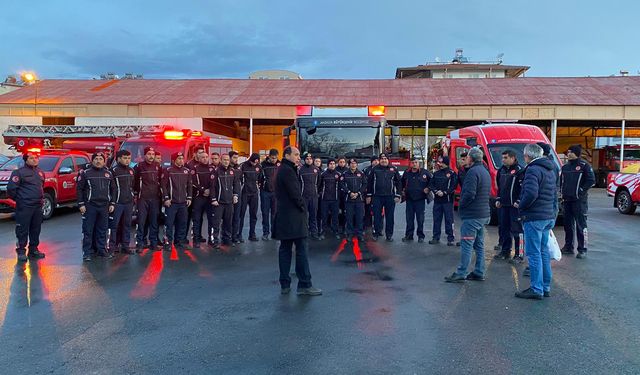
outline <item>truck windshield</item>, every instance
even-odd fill
[[[344,156],[347,158],[355,158],[359,161],[369,160],[370,156],[379,154],[378,143],[379,128],[371,127],[345,128],[333,128],[318,128],[314,134],[310,135],[304,130],[300,130],[300,147],[302,152],[310,152],[313,156],[322,158],[325,162],[329,158],[334,158],[338,156]]]
[[[502,168],[502,152],[508,150],[512,150],[516,153],[516,157],[519,164],[524,167],[526,164],[524,160],[524,148],[528,143],[507,143],[505,144],[490,144],[488,145],[491,161],[496,169]],[[555,163],[560,167],[557,157],[553,153],[553,158]]]
[[[54,170],[56,163],[57,165],[58,158],[53,156],[41,156],[39,159],[39,167],[42,171],[46,172],[50,172]],[[15,170],[24,166],[24,162],[21,156],[20,156],[11,160],[5,164],[0,168],[1,171],[11,171]]]
[[[171,144],[139,141],[127,141],[122,144],[121,149],[131,152],[131,161],[132,167],[144,160],[144,149],[148,146],[152,147],[161,154],[162,165],[166,167],[170,165],[171,154],[179,151],[183,151],[183,144],[181,143]]]

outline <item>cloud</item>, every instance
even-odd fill
[[[86,37],[84,43],[68,49],[52,48],[45,50],[42,57],[54,62],[70,66],[83,76],[94,76],[108,72],[123,73],[127,72],[142,73],[149,77],[245,77],[252,71],[262,69],[291,69],[298,67],[314,70],[319,69],[322,61],[316,58],[291,34],[284,32],[259,32],[249,27],[207,24],[181,26],[171,37],[157,35],[143,40],[135,40],[131,39],[131,43],[124,43],[128,38],[120,38],[120,42],[109,45],[98,45]],[[127,31],[123,30],[122,35],[127,35]]]

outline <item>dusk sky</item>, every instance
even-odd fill
[[[107,72],[144,74],[146,78],[246,78],[251,71],[263,69],[290,69],[307,78],[393,78],[397,67],[417,65],[440,58],[441,62],[452,59],[456,48],[464,48],[465,55],[472,61],[491,61],[504,52],[504,64],[531,65],[528,76],[609,76],[625,69],[635,76],[640,69],[639,27],[640,1],[489,1],[346,1],[328,0],[268,1],[246,0],[241,1],[169,0],[139,1],[104,0],[30,1],[4,0],[3,5],[4,16],[0,28],[0,76],[15,74],[23,70],[35,70],[41,78],[91,78]]]

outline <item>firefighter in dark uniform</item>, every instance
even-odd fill
[[[346,222],[345,207],[345,196],[343,192],[339,189],[339,230],[341,234],[345,233]],[[341,175],[350,169],[347,165],[346,156],[340,156],[336,158],[337,162],[336,166],[336,170]]]
[[[109,248],[111,252],[120,252],[129,254],[133,254],[129,247],[130,243],[131,225],[131,221],[133,213],[133,186],[134,174],[133,169],[129,166],[131,161],[131,153],[126,150],[119,150],[116,155],[117,163],[111,170],[114,180],[111,186],[112,189],[111,194],[114,205],[114,210],[110,216],[110,223]]]
[[[263,233],[262,240],[267,241],[269,240],[273,223],[275,216],[276,205],[275,196],[275,177],[280,163],[278,160],[278,151],[275,149],[271,149],[268,156],[261,164],[261,168],[262,172],[259,179],[260,193],[260,204],[262,216],[262,225]]]
[[[236,170],[231,167],[229,155],[223,153],[220,165],[215,172],[215,183],[217,190],[212,197],[212,204],[215,206],[213,236],[214,240],[213,247],[218,248],[221,242],[224,245],[235,245],[232,241],[232,232],[233,210],[239,199],[240,189],[240,177]]]
[[[185,165],[190,171],[190,173],[195,170],[196,166],[201,163],[201,159],[205,156],[206,163],[208,163],[208,155],[205,150],[203,146],[198,146],[194,148],[194,153],[192,159],[188,161]],[[192,225],[193,210],[195,202],[193,200],[192,203],[188,208],[188,218],[187,230],[188,232],[190,227],[192,232],[192,239],[196,237]],[[201,232],[199,236],[201,239]],[[195,187],[194,189],[194,195],[195,193]],[[202,222],[202,219],[199,221]]]
[[[84,261],[91,261],[91,251],[93,242],[95,237],[97,255],[103,257],[112,258],[113,254],[107,250],[106,243],[106,238],[109,225],[109,214],[114,212],[115,205],[111,196],[113,180],[113,175],[105,166],[105,156],[103,152],[97,152],[92,155],[91,161],[92,167],[85,170],[81,170],[78,175],[77,182],[77,198],[80,211],[82,215],[82,224],[83,238],[82,242],[83,258]]]
[[[502,166],[498,171],[496,175],[497,197],[495,205],[498,210],[500,236],[502,239],[501,244],[501,251],[493,257],[496,259],[509,260],[511,255],[512,239],[515,249],[513,260],[518,262],[523,260],[520,251],[520,235],[522,231],[521,223],[519,219],[519,209],[513,206],[519,199],[521,189],[520,188],[519,174],[522,169],[516,157],[516,153],[512,150],[505,150],[502,154]]]
[[[240,218],[241,196],[239,195],[238,202],[234,204],[233,212],[232,227],[232,242],[237,243],[243,243],[244,241],[240,232],[239,233],[240,225]],[[240,170],[239,155],[237,151],[232,150],[228,152],[230,159],[230,164],[237,174],[240,185],[240,193],[242,190],[242,185],[243,181],[242,176],[242,171]]]
[[[338,225],[339,205],[339,181],[340,175],[336,169],[336,163],[334,159],[329,159],[327,164],[328,166],[327,170],[321,174],[320,178],[319,191],[321,199],[321,221],[319,227],[320,231],[321,231],[319,239],[324,239],[325,228],[329,219],[329,215],[331,215],[331,228],[335,235],[339,240],[340,236]]]
[[[403,196],[406,203],[406,225],[405,236],[401,241],[406,242],[413,241],[414,223],[417,223],[417,227],[416,232],[419,243],[423,243],[425,236],[423,226],[424,228],[425,203],[427,199],[429,191],[428,187],[431,179],[431,174],[425,169],[420,167],[419,159],[414,157],[411,161],[411,168],[405,171],[401,179],[403,190]]]
[[[398,169],[388,164],[389,160],[386,154],[382,153],[379,157],[380,161],[379,165],[373,168],[368,178],[367,201],[372,202],[372,206],[374,217],[374,227],[373,238],[375,242],[382,235],[383,225],[383,209],[384,211],[385,231],[386,241],[393,242],[394,218],[395,205],[400,202],[402,189],[400,176]]]
[[[364,226],[365,230],[370,227],[372,227],[373,222],[373,218],[372,207],[371,203],[365,203],[365,207]],[[370,158],[370,165],[364,168],[363,172],[368,181],[369,177],[373,168],[379,164],[379,160],[378,156],[374,156]]]
[[[318,201],[318,188],[320,180],[321,171],[315,166],[313,157],[310,153],[306,152],[303,155],[303,160],[304,164],[299,168],[299,174],[301,185],[303,198],[305,201],[309,218],[309,234],[312,239],[318,239],[318,233],[319,233],[317,221]]]
[[[242,235],[244,224],[244,220],[247,209],[249,209],[249,241],[258,241],[256,234],[257,214],[259,202],[259,192],[258,181],[262,172],[260,162],[260,157],[258,153],[253,153],[248,160],[241,164],[241,171],[242,187],[240,201],[240,224],[238,229],[239,239],[242,239]]]
[[[317,211],[316,220],[317,226],[319,226],[322,217],[321,216],[321,208],[320,210],[321,202],[320,196],[318,193],[317,204]],[[321,158],[319,157],[315,157],[314,160],[314,166],[317,167],[321,174],[324,172],[323,163]],[[321,228],[318,227],[318,231],[319,233],[321,229]]]
[[[581,145],[572,145],[566,153],[568,161],[561,169],[561,190],[564,214],[565,244],[561,250],[565,254],[574,254],[574,234],[577,238],[577,247],[578,253],[576,257],[580,259],[586,258],[588,241],[587,226],[588,198],[588,191],[595,183],[595,176],[590,164],[581,158],[582,149]]]
[[[149,223],[149,231],[150,249],[155,250],[158,246],[158,218],[160,211],[160,188],[161,168],[159,164],[155,162],[155,150],[151,147],[144,147],[144,154],[145,160],[137,164],[134,168],[134,193],[137,198],[137,218],[138,222],[136,240],[136,252],[141,253],[144,246],[144,229],[146,224]]]
[[[27,151],[23,154],[24,166],[12,172],[7,187],[7,195],[16,202],[15,213],[17,245],[16,249],[18,261],[23,262],[27,260],[26,250],[28,241],[29,258],[36,259],[41,259],[45,257],[44,253],[38,250],[42,219],[42,209],[44,197],[43,187],[45,179],[44,172],[38,167],[39,161],[39,156],[34,152]]]
[[[456,173],[449,168],[450,161],[448,156],[440,156],[437,161],[437,166],[438,170],[434,173],[429,185],[429,189],[434,195],[433,218],[433,237],[428,244],[438,244],[440,241],[442,219],[444,215],[445,227],[445,232],[447,235],[447,246],[455,246],[455,241],[453,225],[454,220],[453,215],[454,194],[458,183],[458,179]]]
[[[199,157],[199,161],[190,171],[192,183],[193,200],[191,205],[192,213],[192,230],[193,234],[192,241],[193,248],[199,248],[200,244],[211,240],[211,228],[213,228],[213,208],[210,197],[212,193],[211,187],[213,174],[215,168],[208,163],[208,154],[203,152]],[[207,239],[202,237],[203,215],[206,215],[208,228],[207,233]]]
[[[187,225],[188,215],[187,208],[191,205],[192,197],[192,188],[191,175],[189,170],[184,164],[184,154],[181,152],[177,152],[171,155],[172,165],[166,168],[162,175],[161,186],[166,218],[165,225],[165,234],[167,241],[164,245],[164,251],[170,251],[172,244],[179,250],[184,250],[187,243]]]
[[[340,178],[340,187],[345,199],[346,229],[347,239],[356,237],[359,241],[364,241],[364,230],[363,226],[364,212],[364,200],[366,195],[367,179],[364,173],[358,169],[358,161],[353,158],[349,160],[349,168]]]

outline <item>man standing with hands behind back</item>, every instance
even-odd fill
[[[306,204],[303,198],[297,168],[300,161],[300,153],[297,148],[289,146],[283,152],[284,157],[280,168],[278,168],[275,180],[275,189],[277,206],[273,229],[273,237],[281,241],[279,251],[279,262],[281,294],[285,295],[290,293],[291,278],[289,274],[291,265],[294,243],[296,248],[296,264],[295,269],[298,280],[297,295],[317,296],[322,294],[321,290],[312,286],[307,254],[308,220],[308,214]]]

